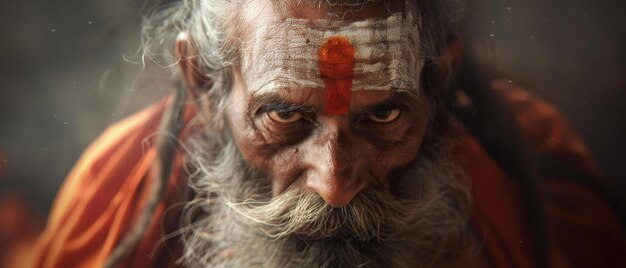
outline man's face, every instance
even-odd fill
[[[419,87],[419,67],[404,65],[417,63],[410,60],[398,64],[385,56],[390,43],[403,46],[400,50],[406,57],[415,58],[419,45],[410,37],[395,43],[390,32],[402,28],[393,19],[387,10],[379,8],[366,8],[359,12],[348,12],[336,17],[321,9],[304,5],[296,7],[277,7],[262,1],[256,1],[243,11],[243,64],[234,69],[235,81],[227,112],[227,120],[234,139],[245,161],[270,179],[274,196],[293,189],[309,190],[320,195],[332,207],[342,207],[348,205],[355,195],[368,188],[400,193],[395,179],[417,155],[430,117],[431,109],[427,95]],[[400,90],[395,86],[412,79],[407,90]],[[388,34],[378,39],[381,25],[388,28]],[[375,67],[381,70],[373,75],[362,70]],[[267,33],[268,29],[285,28],[281,33]],[[383,58],[376,58],[377,49],[381,47]],[[299,52],[294,53],[293,48],[302,48]],[[402,76],[394,80],[387,76]]]
[[[466,189],[458,180],[458,174],[445,153],[429,150],[429,154],[418,154],[431,116],[430,99],[419,86],[422,63],[417,22],[410,9],[380,1],[359,10],[326,5],[333,1],[322,1],[327,9],[309,5],[317,1],[260,1],[249,1],[238,16],[242,18],[236,37],[242,41],[241,65],[233,67],[234,83],[225,111],[228,132],[222,133],[220,112],[215,115],[217,126],[207,125],[207,132],[190,139],[190,161],[197,169],[189,181],[196,194],[184,219],[193,219],[184,235],[185,251],[184,262],[193,266],[216,267],[420,267],[433,264],[440,257],[461,253],[466,234],[465,225],[470,202]],[[308,3],[293,6],[287,2]],[[199,218],[196,211],[207,212]]]

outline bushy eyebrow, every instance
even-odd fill
[[[418,105],[420,103],[420,99],[415,94],[407,92],[402,91],[396,92],[390,97],[379,102],[375,103],[362,107],[358,107],[354,109],[357,113],[371,113],[378,110],[385,109],[393,109],[398,108],[404,110],[408,110],[412,106]]]
[[[287,99],[276,92],[271,92],[257,95],[253,95],[248,108],[247,115],[254,116],[257,114],[273,110],[277,110],[294,112],[317,113],[318,109],[310,105],[303,103],[306,98],[303,98],[303,102],[298,102]],[[387,109],[399,108],[407,110],[412,106],[418,105],[420,102],[420,98],[413,93],[405,91],[396,91],[392,96],[378,102],[361,107],[357,107],[351,110],[352,112],[361,113],[367,113],[382,109],[389,108]]]
[[[298,112],[316,113],[317,111],[313,106],[307,105],[303,103],[298,103],[287,99],[283,97],[279,94],[275,92],[270,92],[272,93],[268,93],[257,95],[253,95],[249,105],[247,113],[251,116],[264,112],[267,112],[273,110],[278,110]]]

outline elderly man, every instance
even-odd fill
[[[171,50],[176,35],[176,58],[182,84],[177,94],[109,128],[85,153],[59,193],[47,226],[37,245],[34,267],[142,267],[183,265],[201,267],[623,267],[626,241],[611,206],[617,203],[605,197],[587,149],[555,110],[508,82],[489,82],[463,54],[460,28],[463,1],[386,1],[366,0],[286,1],[264,0],[234,1],[186,0],[161,11],[145,24],[147,48],[162,45]]]

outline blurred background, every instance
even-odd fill
[[[1,35],[0,54],[0,198],[0,254],[10,254],[4,249],[19,248],[16,243],[29,243],[25,237],[34,236],[42,225],[55,194],[66,175],[85,147],[108,125],[164,96],[167,87],[158,87],[168,70],[143,70],[141,60],[137,55],[141,14],[154,7],[154,3],[143,0],[72,0],[54,1],[32,0],[3,0],[0,4]],[[626,186],[625,141],[621,140],[626,133],[626,58],[626,21],[623,14],[626,2],[581,0],[483,0],[477,1],[483,37],[492,49],[487,60],[510,79],[557,106],[567,116],[591,149],[605,172],[616,179],[623,190]]]

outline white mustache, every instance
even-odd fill
[[[407,227],[409,222],[421,213],[420,208],[424,208],[424,203],[417,200],[402,200],[386,192],[370,190],[358,194],[349,205],[341,208],[334,208],[328,204],[317,194],[304,190],[290,190],[266,202],[261,202],[250,199],[237,203],[225,201],[225,203],[240,216],[245,218],[256,224],[268,237],[275,239],[285,238],[290,235],[296,235],[305,239],[318,240],[332,238],[338,238],[347,236],[360,241],[366,241],[372,239],[383,240]]]

